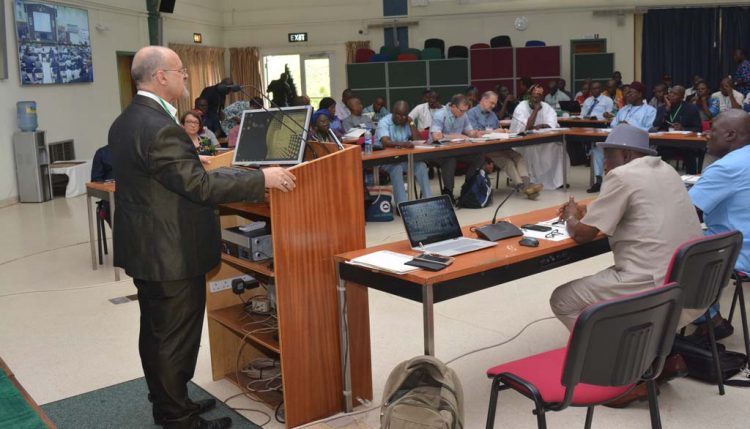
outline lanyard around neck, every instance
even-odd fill
[[[681,103],[679,107],[674,113],[670,115],[670,122],[673,123],[679,114],[679,113],[681,110],[683,103]]]
[[[631,115],[635,113],[643,107],[643,104],[642,104],[636,108],[631,107],[628,111],[624,119],[625,122],[628,122],[627,121]]]
[[[165,111],[175,122],[179,124],[179,122],[175,116],[173,115],[172,114],[169,109],[165,102],[161,97],[157,96],[159,100],[159,102]]]

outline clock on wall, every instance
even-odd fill
[[[520,16],[515,19],[514,24],[514,28],[519,31],[523,31],[527,29],[528,25],[528,19],[524,16]]]

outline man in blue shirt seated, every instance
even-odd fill
[[[497,168],[504,168],[508,176],[513,182],[517,190],[522,191],[531,199],[535,199],[543,188],[543,185],[531,183],[527,164],[521,154],[512,149],[504,149],[488,154]],[[482,96],[478,104],[469,110],[466,115],[471,125],[478,133],[485,134],[495,132],[503,132],[499,125],[499,121],[494,111],[498,101],[498,94],[493,91],[487,91]]]
[[[656,109],[653,107],[643,102],[643,98],[646,93],[646,88],[641,82],[633,81],[623,96],[627,104],[619,111],[610,124],[611,128],[615,128],[619,124],[626,123],[648,132],[653,125],[656,115]],[[603,150],[597,146],[591,150],[594,172],[596,180],[593,186],[586,191],[589,193],[599,192],[601,187],[604,159]]]
[[[378,122],[390,113],[388,109],[385,105],[386,103],[385,99],[381,96],[377,96],[374,100],[372,104],[364,108],[363,113],[373,113],[373,117],[371,118],[373,122]]]
[[[374,147],[379,149],[386,148],[413,148],[414,144],[411,140],[418,135],[418,131],[408,115],[410,107],[406,101],[397,101],[393,106],[392,112],[379,121],[375,137]],[[403,176],[407,168],[407,162],[395,164],[385,164],[380,167],[389,174],[393,188],[394,202],[396,206],[407,199]],[[414,174],[421,191],[421,196],[426,199],[432,196],[426,163],[422,162],[414,162]]]
[[[470,107],[469,102],[463,94],[457,94],[452,97],[451,102],[436,112],[433,117],[430,129],[430,141],[436,141],[451,137],[448,135],[461,135],[471,137],[476,137],[480,135],[472,126],[466,114]],[[483,152],[459,157],[442,158],[435,161],[441,168],[441,173],[444,186],[442,193],[448,195],[455,205],[455,198],[453,193],[455,178],[456,165],[459,160],[467,164],[466,174],[467,178],[472,176],[483,166],[485,158]]]
[[[605,118],[604,114],[613,112],[614,102],[610,97],[602,94],[601,83],[599,82],[593,82],[590,87],[591,96],[586,99],[583,104],[581,109],[581,113],[584,118],[588,118],[600,120],[604,120]]]
[[[745,273],[750,273],[750,211],[747,206],[750,199],[750,115],[741,110],[733,109],[723,113],[713,121],[710,137],[707,143],[707,152],[719,159],[706,168],[698,182],[689,191],[689,196],[696,207],[702,211],[707,235],[722,233],[738,229],[743,235],[743,244],[735,266],[736,270]],[[718,304],[710,309],[711,321],[715,326],[717,339],[729,336],[733,330],[730,324],[721,317]],[[705,320],[701,317],[696,323],[703,322],[694,335],[702,339],[706,334]]]

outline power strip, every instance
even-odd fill
[[[241,371],[250,378],[258,380],[263,379],[270,379],[279,376],[281,371],[280,366],[280,361],[275,359],[268,359],[260,358],[252,361]]]
[[[254,277],[245,274],[245,275],[238,276],[209,282],[209,289],[211,293],[215,293],[232,288],[232,281],[238,278],[242,279],[247,282],[251,282],[256,279]]]

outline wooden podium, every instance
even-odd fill
[[[271,224],[274,258],[269,262],[253,262],[222,254],[222,263],[207,276],[207,310],[213,379],[218,380],[226,377],[244,388],[251,379],[239,371],[255,358],[268,357],[281,360],[283,391],[255,394],[272,409],[284,401],[286,425],[292,427],[332,415],[343,410],[343,372],[340,351],[339,319],[334,255],[365,247],[364,216],[364,192],[360,147],[348,146],[343,150],[328,153],[318,158],[289,169],[297,177],[297,189],[287,193],[272,189],[267,204],[236,203],[219,206],[223,228],[246,223],[250,220],[264,220]],[[356,340],[351,345],[353,397],[372,399],[372,382],[367,289],[353,288],[348,291],[348,322],[351,338]],[[253,333],[265,317],[245,313],[241,301],[266,292],[260,287],[237,297],[230,288],[212,294],[209,284],[213,281],[235,277],[246,272],[263,282],[275,284],[278,332],[261,331]]]

